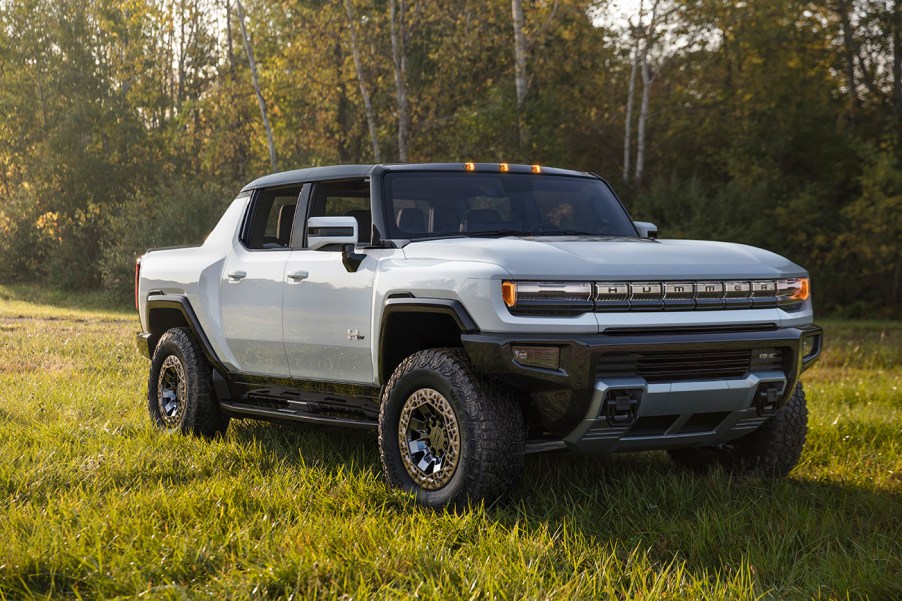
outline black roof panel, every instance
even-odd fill
[[[244,186],[242,192],[254,189],[283,186],[315,180],[346,179],[367,177],[377,166],[386,171],[433,171],[466,172],[465,163],[412,163],[372,165],[342,165],[314,167],[271,174],[259,178]],[[588,173],[542,166],[540,173],[550,175],[563,175],[587,177],[597,177]],[[500,171],[499,163],[474,163],[474,171],[496,173]],[[509,173],[531,173],[533,167],[529,165],[509,164]]]

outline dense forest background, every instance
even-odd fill
[[[499,161],[537,163],[594,171],[610,180],[635,218],[657,222],[663,237],[694,237],[746,242],[785,254],[811,271],[818,309],[849,316],[902,317],[902,7],[899,0],[649,0],[630,2],[570,0],[245,0],[0,0],[0,279],[76,288],[105,288],[122,297],[129,295],[134,258],[148,247],[201,241],[242,184],[266,172],[321,164],[384,161]]]

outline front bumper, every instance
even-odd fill
[[[822,329],[813,325],[803,327],[732,331],[700,330],[676,332],[668,331],[586,335],[568,338],[552,335],[463,334],[464,346],[478,371],[529,392],[531,410],[536,412],[546,436],[565,441],[567,446],[579,450],[599,452],[708,445],[728,441],[756,428],[788,401],[801,373],[818,359],[822,345]],[[663,353],[698,355],[710,357],[748,351],[750,358],[758,350],[763,356],[776,349],[779,353],[778,364],[724,377],[644,377],[638,374],[605,375],[605,357],[628,355],[658,357]],[[561,354],[558,370],[524,365],[514,360],[513,346],[557,348]]]

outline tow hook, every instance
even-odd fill
[[[755,399],[755,405],[758,415],[763,417],[767,416],[771,416],[775,414],[783,391],[783,384],[779,382],[766,382],[759,385]]]
[[[608,389],[605,399],[604,410],[609,426],[620,427],[630,426],[636,421],[640,399],[643,393],[642,389]]]

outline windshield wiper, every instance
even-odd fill
[[[554,230],[550,231],[539,231],[531,233],[532,236],[604,236],[604,234],[595,233],[577,230]]]
[[[508,236],[527,236],[531,235],[530,233],[518,230],[508,229],[499,229],[497,230],[486,230],[466,232],[466,235],[473,237]]]

